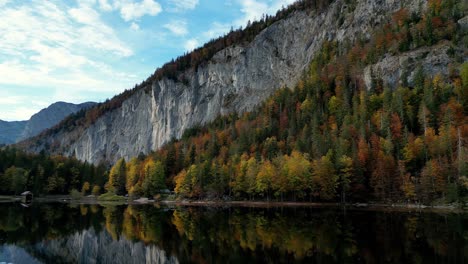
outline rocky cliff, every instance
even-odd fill
[[[393,0],[359,0],[347,5],[347,1],[337,0],[321,11],[296,11],[284,19],[277,21],[258,34],[250,43],[236,44],[216,53],[209,62],[200,66],[196,70],[190,69],[182,73],[187,81],[178,82],[165,78],[154,82],[144,89],[139,89],[123,102],[120,107],[107,112],[101,116],[90,126],[76,128],[71,131],[65,127],[29,142],[25,148],[35,152],[45,149],[51,152],[77,156],[78,159],[96,163],[102,160],[113,162],[122,157],[128,158],[157,149],[172,138],[180,138],[185,129],[208,122],[220,115],[236,111],[241,112],[251,110],[280,87],[293,87],[297,82],[325,40],[348,41],[369,37],[373,29],[387,21],[396,10],[405,7],[412,12],[421,12],[426,7],[426,1],[420,0],[397,1]]]
[[[77,104],[62,102],[57,102],[33,115],[28,121],[17,121],[9,122],[0,120],[0,144],[10,144],[38,135],[43,131],[57,124],[66,117],[83,109],[87,109],[96,104],[92,102],[81,103],[83,104]]]

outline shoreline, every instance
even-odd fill
[[[179,201],[170,201],[164,200],[159,202],[160,204],[179,206],[204,207],[236,207],[259,208],[292,207],[291,208],[297,207],[308,208],[339,208],[364,210],[373,211],[400,211],[405,212],[416,211],[439,212],[461,212],[466,213],[468,212],[468,208],[465,209],[457,206],[448,204],[444,205],[433,205],[411,204],[405,204],[395,203],[391,204],[379,203],[348,203],[344,204],[338,203],[303,202],[292,202],[288,201],[284,202],[274,201],[206,201],[202,200],[192,201],[187,200]]]
[[[344,204],[340,203],[309,202],[277,201],[233,201],[211,200],[162,200],[158,201],[142,199],[137,200],[111,201],[99,200],[95,198],[90,198],[72,199],[70,196],[64,195],[58,196],[47,196],[34,198],[34,202],[45,203],[56,202],[73,204],[106,205],[136,205],[153,204],[171,206],[202,207],[235,207],[258,208],[276,208],[280,207],[303,208],[338,208],[358,210],[379,211],[398,211],[407,212],[416,211],[439,212],[455,212],[468,213],[468,207],[462,207],[458,204],[427,205],[411,203],[380,203],[376,202],[358,203],[348,203]],[[10,196],[0,196],[0,203],[22,202],[18,197]]]

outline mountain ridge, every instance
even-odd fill
[[[43,131],[57,124],[68,116],[81,110],[90,108],[97,103],[91,102],[86,102],[78,104],[69,103],[61,101],[58,101],[41,110],[33,115],[29,120],[17,121],[6,121],[0,120],[0,144],[12,144],[40,134]]]

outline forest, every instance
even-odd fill
[[[79,161],[74,158],[69,158],[61,156],[49,156],[42,152],[38,155],[25,153],[25,152],[11,147],[7,147],[0,150],[0,194],[17,195],[24,191],[29,190],[37,195],[50,194],[68,194],[73,190],[85,190],[85,193],[89,193],[100,194],[102,187],[107,180],[108,165],[102,164],[97,166],[84,162]],[[92,181],[93,186],[89,185]]]
[[[13,149],[3,150],[0,154],[9,157],[0,159],[0,172],[1,192],[16,193],[20,188],[14,175],[23,175],[20,183],[40,193],[67,193],[74,189],[97,194],[105,191],[120,195],[151,197],[166,189],[173,190],[180,199],[219,199],[353,202],[360,201],[447,203],[465,200],[468,194],[468,166],[467,149],[468,127],[468,63],[464,62],[458,47],[468,47],[468,37],[457,22],[466,11],[459,1],[430,0],[425,15],[411,14],[407,9],[401,9],[369,38],[340,42],[329,41],[324,43],[295,89],[282,88],[252,112],[222,116],[207,125],[186,130],[181,139],[172,141],[156,152],[126,160],[120,159],[108,172],[105,165],[95,166],[61,157],[32,156]],[[448,75],[428,75],[420,65],[411,77],[404,73],[397,87],[391,87],[378,78],[372,79],[372,87],[367,88],[361,76],[365,67],[378,61],[388,54],[396,55],[423,47],[430,47],[441,43],[449,43],[451,47],[448,52],[454,62],[449,66]]]

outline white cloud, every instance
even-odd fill
[[[4,6],[4,5],[8,4],[9,0],[0,0],[0,7]]]
[[[71,8],[49,1],[33,1],[17,5],[7,5],[0,9],[0,16],[3,20],[0,24],[0,77],[0,90],[10,87],[18,87],[22,90],[31,89],[43,89],[47,87],[49,91],[45,100],[62,100],[78,102],[91,94],[114,94],[121,91],[137,81],[136,77],[119,71],[108,65],[105,61],[105,57],[117,60],[133,55],[133,51],[127,44],[120,39],[115,31],[102,20],[99,14],[90,5],[93,1],[81,1],[78,7]],[[18,119],[28,118],[29,113],[38,109],[26,111],[20,107],[31,105],[31,94],[29,100],[17,98],[7,98],[19,103],[10,109],[0,100],[0,118],[14,117]]]
[[[267,3],[259,1],[253,0],[243,0],[240,2],[241,6],[241,10],[239,10],[243,13],[243,17],[239,18],[236,22],[236,24],[241,25],[245,25],[249,20],[252,21],[260,19],[265,12],[267,12],[268,8],[268,7]]]
[[[77,0],[78,5],[83,6],[91,6],[95,4],[96,2],[96,0]]]
[[[188,10],[193,10],[198,5],[199,1],[199,0],[169,0],[170,6],[169,10],[171,11],[178,12],[182,12]]]
[[[223,23],[215,22],[214,22],[209,29],[205,32],[203,34],[204,37],[209,40],[209,39],[213,39],[228,33],[231,28],[231,25]]]
[[[193,38],[188,40],[187,40],[184,46],[185,50],[188,51],[192,51],[199,46],[199,43],[197,39]]]
[[[69,9],[68,12],[73,19],[78,22],[87,25],[95,25],[100,22],[99,14],[93,9],[91,7],[87,6],[83,6],[83,7]]]
[[[146,15],[155,16],[162,12],[162,8],[161,5],[153,0],[143,0],[139,2],[132,0],[98,0],[99,8],[100,10],[108,12],[117,10],[120,12],[121,18],[127,22],[137,20]]]
[[[73,52],[82,50],[83,46],[97,49],[109,53],[113,53],[120,56],[129,56],[133,53],[131,49],[117,37],[116,33],[100,19],[99,15],[93,10],[88,7],[81,7],[67,11],[62,9],[50,2],[46,1],[36,2],[32,5],[25,5],[14,8],[6,8],[0,9],[0,15],[2,18],[2,23],[0,23],[0,35],[3,36],[0,42],[0,54],[13,55],[32,53],[42,53],[37,48],[42,46],[36,44],[39,43],[54,48],[61,47]]]
[[[132,22],[130,28],[135,31],[138,31],[140,28],[138,24],[134,22]]]
[[[270,7],[268,13],[272,15],[274,14],[280,9],[284,7],[286,7],[294,3],[297,0],[276,0]]]
[[[11,106],[12,105],[16,105],[18,104],[20,100],[24,99],[23,97],[14,95],[15,96],[13,96],[6,94],[2,93],[0,97],[0,105],[7,105]]]
[[[41,100],[31,100],[30,96],[20,95],[10,95],[8,92],[0,91],[0,104],[2,112],[1,119],[7,121],[16,121],[25,120],[29,119],[32,114],[37,113],[41,109],[51,104]]]
[[[24,106],[21,106],[17,107],[4,110],[3,111],[2,116],[2,120],[7,121],[16,121],[29,120],[30,117],[34,114],[38,112],[38,111],[43,108],[39,108],[28,106],[29,107]]]
[[[39,64],[40,65],[46,65],[53,68],[68,68],[79,67],[88,62],[89,60],[83,56],[75,55],[71,53],[66,49],[62,47],[58,47],[52,48],[48,46],[41,44],[38,42],[33,42],[32,47],[40,54],[34,55],[29,57],[30,60]]]
[[[112,11],[114,9],[112,5],[106,0],[98,0],[99,6],[101,10],[106,11]]]
[[[245,26],[249,20],[252,22],[261,19],[262,15],[265,14],[274,15],[278,10],[291,4],[295,2],[295,0],[277,0],[273,1],[255,0],[238,0],[241,7],[240,11],[242,12],[243,16],[238,19],[234,22],[234,25],[239,26]]]
[[[182,20],[174,20],[169,23],[165,24],[163,27],[167,29],[177,36],[182,36],[188,34],[187,23],[186,21]]]
[[[146,15],[154,16],[158,14],[163,10],[160,4],[151,0],[144,0],[141,2],[137,3],[130,1],[115,2],[114,6],[117,6],[120,10],[121,16],[125,21],[129,21],[133,20],[138,19],[143,16]]]
[[[0,63],[0,71],[3,76],[7,76],[10,78],[3,78],[0,80],[0,84],[5,85],[21,85],[29,87],[51,87],[58,90],[63,90],[66,92],[78,91],[83,92],[90,92],[95,91],[98,87],[100,92],[112,92],[120,90],[120,89],[114,87],[122,88],[122,84],[119,84],[119,79],[112,80],[113,77],[117,77],[118,73],[113,74],[107,79],[100,79],[95,76],[103,73],[107,75],[111,74],[110,72],[106,72],[106,68],[98,63],[90,63],[86,65],[90,67],[96,72],[94,74],[86,72],[79,68],[75,68],[68,71],[51,67],[41,67],[41,65],[31,67],[31,66],[22,64],[18,61],[8,61]],[[59,76],[53,72],[60,71]]]

